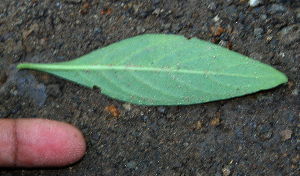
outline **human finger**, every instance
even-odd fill
[[[81,159],[84,155],[86,148],[85,140],[81,132],[75,127],[69,124],[51,120],[31,118],[33,119],[0,119],[0,167],[57,167],[69,165]]]

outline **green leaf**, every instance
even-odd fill
[[[127,39],[97,50],[91,53],[69,62],[46,64],[39,64],[23,63],[18,65],[18,69],[33,69],[47,72],[89,87],[97,86],[101,88],[102,93],[116,99],[136,104],[151,105],[184,105],[201,103],[231,98],[271,88],[287,82],[287,77],[282,73],[272,67],[217,45],[194,38],[188,39],[182,36],[162,34],[148,34]]]

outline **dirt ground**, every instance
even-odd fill
[[[289,175],[300,175],[300,108],[299,103],[300,77],[300,0],[266,0],[251,9],[248,4],[248,0],[88,0],[1,0],[0,8],[0,118],[20,118],[37,117],[57,120],[73,124],[81,130],[86,138],[87,150],[83,159],[72,166],[56,169],[16,169],[1,169],[0,175],[204,175],[226,176],[245,175],[270,175],[274,176]],[[99,89],[90,89],[45,73],[26,70],[17,72],[16,65],[23,62],[45,63],[71,60],[97,49],[133,36],[147,33],[168,33],[200,38],[223,46],[272,66],[287,75],[289,82],[273,89],[233,99],[189,106],[137,106],[111,99],[101,94]],[[105,108],[112,105],[116,106],[119,116],[106,112]]]

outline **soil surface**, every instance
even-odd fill
[[[1,169],[0,175],[204,175],[233,175],[300,175],[300,108],[299,103],[300,77],[300,0],[266,0],[254,7],[250,7],[247,0],[94,0],[1,0],[0,8],[0,118],[22,118],[37,117],[57,120],[73,124],[81,130],[86,138],[87,148],[86,154],[82,160],[72,166],[56,169],[15,169]],[[97,49],[133,36],[147,33],[160,33],[184,35],[189,38],[195,37],[218,44],[272,66],[287,75],[289,82],[273,89],[233,99],[189,106],[137,106],[115,100],[101,94],[99,89],[90,89],[45,73],[27,70],[17,71],[16,65],[23,62],[46,63],[72,60]]]

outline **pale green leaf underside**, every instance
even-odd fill
[[[156,34],[146,34],[121,41],[95,51],[72,61],[59,63],[47,64],[37,64],[25,63],[18,65],[18,69],[33,69],[47,72],[89,87],[97,86],[101,88],[102,93],[116,99],[136,104],[151,105],[182,105],[202,103],[212,101],[226,99],[243,95],[274,87],[280,84],[287,82],[287,77],[282,73],[272,67],[217,45],[194,38],[190,39],[178,35]]]

